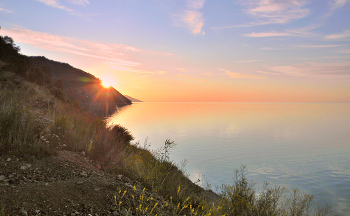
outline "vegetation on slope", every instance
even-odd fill
[[[42,56],[40,57],[29,57],[19,54],[20,48],[14,44],[14,42],[12,38],[6,36],[1,38],[0,45],[0,59],[6,63],[3,68],[3,71],[10,71],[33,83],[38,85],[47,87],[53,95],[62,100],[77,103],[85,111],[104,116],[110,114],[115,111],[115,106],[122,106],[131,104],[131,101],[112,87],[106,88],[102,88],[101,84],[101,80],[90,74],[79,69],[73,67],[66,63],[63,63],[50,60]]]
[[[22,157],[29,155],[39,158],[48,157],[62,150],[84,152],[100,164],[102,169],[107,172],[118,173],[141,182],[137,185],[133,185],[132,189],[120,188],[113,198],[117,211],[122,214],[121,206],[129,211],[125,215],[182,215],[309,215],[311,210],[312,196],[293,190],[290,197],[286,196],[288,190],[278,187],[270,187],[266,184],[262,191],[258,193],[252,184],[247,180],[244,168],[235,172],[233,185],[224,185],[219,197],[191,182],[183,171],[169,159],[168,149],[174,144],[167,139],[164,148],[157,153],[152,153],[146,149],[131,143],[133,137],[124,127],[117,125],[108,127],[105,122],[100,118],[82,111],[75,103],[69,102],[60,94],[56,94],[48,80],[43,82],[49,76],[29,68],[19,70],[22,56],[16,54],[19,50],[9,38],[1,37],[0,88],[0,154],[11,154]],[[316,215],[327,215],[328,207],[312,212]],[[12,214],[7,211],[0,202],[0,215]],[[34,72],[43,76],[37,79],[32,77]],[[132,204],[126,204],[125,199],[132,200]],[[16,57],[10,59],[9,54]],[[164,197],[160,199],[154,198],[160,196]]]

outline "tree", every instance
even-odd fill
[[[6,36],[0,36],[0,59],[7,62],[11,62],[11,63],[19,57],[19,54],[20,48],[14,44],[14,40],[10,37]]]

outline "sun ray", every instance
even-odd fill
[[[106,74],[102,76],[101,79],[102,82],[101,83],[104,88],[108,88],[115,85],[115,78],[109,74]]]

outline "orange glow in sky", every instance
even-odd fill
[[[21,47],[21,54],[32,56],[43,56],[55,61],[64,62],[94,75],[102,80],[105,87],[112,86],[120,92],[146,102],[177,102],[181,101],[208,102],[350,102],[350,23],[343,20],[350,20],[349,6],[350,1],[331,0],[323,1],[312,0],[274,1],[254,0],[250,1],[235,1],[227,0],[219,1],[197,0],[175,1],[106,1],[102,2],[86,0],[80,1],[72,0],[28,1],[11,0],[0,4],[1,24],[0,35],[12,37],[17,45]]]
[[[116,88],[116,86],[115,77],[109,74],[106,74],[104,75],[100,78],[102,82],[103,83],[101,83],[103,87],[108,88],[112,86]]]

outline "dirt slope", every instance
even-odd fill
[[[138,182],[134,182],[121,175],[111,174],[106,173],[98,169],[99,165],[94,164],[85,157],[83,153],[77,153],[66,151],[61,151],[57,156],[45,158],[39,160],[32,158],[17,158],[13,156],[6,155],[0,156],[0,203],[2,203],[0,210],[4,211],[6,215],[135,215],[131,209],[136,209],[137,205],[131,196],[138,197],[142,191],[143,187]],[[160,197],[153,196],[161,206],[165,201]],[[120,191],[128,191],[127,196],[120,197]],[[150,195],[145,189],[142,193]]]

